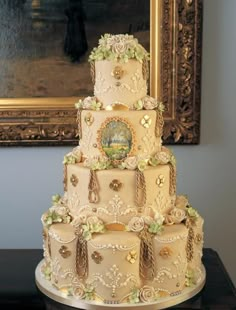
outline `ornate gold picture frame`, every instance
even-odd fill
[[[163,140],[165,144],[198,144],[200,136],[200,97],[201,75],[201,48],[202,26],[202,0],[150,0],[150,50],[151,54],[150,73],[150,95],[162,100],[166,108],[164,115],[165,123]],[[0,145],[4,146],[15,145],[78,145],[75,103],[79,97],[54,97],[52,98],[20,98],[14,99],[8,98],[0,99]]]

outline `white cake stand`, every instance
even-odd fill
[[[163,297],[159,300],[155,302],[150,303],[128,304],[130,303],[114,304],[101,304],[97,302],[89,301],[79,300],[72,296],[66,296],[58,290],[52,286],[50,282],[44,278],[41,272],[41,268],[44,260],[42,260],[38,265],[35,271],[36,284],[40,291],[47,296],[52,299],[60,303],[77,308],[81,309],[92,310],[117,310],[121,309],[140,310],[142,309],[149,310],[166,309],[164,308],[170,307],[183,302],[191,298],[201,291],[204,286],[206,277],[206,272],[204,267],[202,264],[202,275],[201,279],[198,284],[193,287],[189,287],[184,289],[180,295],[167,297]]]

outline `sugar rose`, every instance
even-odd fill
[[[124,160],[125,168],[129,169],[130,170],[135,170],[137,168],[138,162],[137,158],[133,156],[134,157],[129,157]]]
[[[167,152],[162,151],[157,153],[156,153],[155,157],[158,161],[159,162],[161,163],[159,164],[167,164],[170,160],[170,154]]]
[[[73,293],[73,294],[76,298],[80,299],[83,299],[85,295],[84,286],[81,284],[77,284],[75,288],[74,286]]]
[[[140,232],[144,227],[144,219],[141,217],[134,217],[129,221],[128,225],[128,229],[131,231],[136,232]]]
[[[111,38],[106,39],[109,46],[111,46],[112,52],[116,53],[117,54],[122,54],[126,52],[127,48],[127,44],[124,37],[120,36],[115,36]]]
[[[148,96],[147,96],[143,98],[143,105],[144,109],[148,110],[152,110],[156,108],[157,106],[157,100],[155,98]]]
[[[147,286],[143,286],[140,290],[140,300],[143,302],[151,302],[155,300],[155,295],[156,297],[155,290],[153,287],[149,286],[145,285]]]
[[[173,208],[169,213],[169,214],[171,217],[171,218],[175,224],[178,224],[182,222],[186,217],[186,211],[182,209],[178,208]]]
[[[87,110],[90,110],[91,108],[92,97],[91,96],[87,96],[89,97],[84,98],[83,103],[83,108]]]

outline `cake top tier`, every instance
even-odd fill
[[[141,63],[149,60],[149,53],[145,50],[143,46],[139,44],[138,40],[131,35],[125,34],[112,35],[110,34],[106,34],[100,38],[98,46],[93,49],[89,57],[89,61],[97,61],[104,60],[119,61],[128,62],[129,59],[135,59]]]
[[[91,73],[94,86],[94,94],[98,100],[102,104],[105,109],[109,106],[117,105],[117,104],[126,106],[128,108],[132,108],[135,103],[147,95],[147,82],[149,75],[149,66],[148,62],[149,58],[149,53],[138,42],[138,40],[131,35],[125,34],[112,35],[110,34],[105,34],[99,41],[98,46],[93,49],[89,57],[89,61],[91,65]]]

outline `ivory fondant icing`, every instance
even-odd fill
[[[104,104],[104,107],[111,105],[115,103],[121,103],[126,105],[132,108],[135,102],[147,94],[147,82],[143,75],[142,63],[135,60],[129,60],[127,63],[123,62],[111,61],[104,60],[100,61],[95,61],[95,78],[94,93],[97,98]],[[122,71],[122,76],[118,79],[114,73],[114,72],[117,67]]]
[[[120,301],[129,294],[133,287],[140,286],[139,267],[140,243],[139,239],[135,234],[130,232],[109,231],[101,235],[96,235],[93,239],[88,242],[89,272],[86,282],[92,285],[95,289],[98,295],[104,300]],[[96,256],[101,259],[95,259]]]
[[[75,230],[73,226],[68,224],[62,224],[58,223],[50,226],[48,236],[49,234],[49,239],[51,258],[50,262],[51,268],[51,280],[54,285],[59,288],[67,287],[71,285],[71,281],[76,275],[76,255],[77,237],[75,234]]]
[[[93,50],[90,58],[94,83],[94,97],[88,97],[77,104],[78,112],[78,130],[80,138],[79,145],[64,157],[64,194],[52,196],[52,207],[42,215],[44,260],[41,271],[45,278],[62,293],[94,304],[119,304],[122,308],[126,303],[144,305],[154,303],[161,298],[179,295],[191,286],[196,286],[203,281],[202,276],[203,219],[191,206],[185,196],[176,196],[176,166],[173,154],[166,148],[162,146],[163,120],[162,114],[163,108],[154,98],[147,96],[147,66],[148,54],[131,35],[105,35],[99,42],[99,46]]]
[[[143,173],[145,179],[146,189],[146,202],[141,211],[136,204],[136,184],[137,172],[134,170],[122,170],[117,168],[110,170],[100,170],[96,172],[97,181],[99,185],[98,193],[99,199],[97,203],[90,203],[88,186],[90,178],[90,170],[83,166],[83,164],[67,165],[67,176],[68,180],[67,191],[68,199],[72,201],[69,205],[71,214],[75,217],[89,212],[97,216],[106,223],[120,223],[127,224],[130,219],[138,214],[152,215],[156,210],[162,214],[165,214],[174,206],[175,196],[170,194],[170,169],[169,165],[162,165],[155,167],[148,167]],[[75,175],[80,181],[75,188],[69,181],[72,175]],[[114,190],[111,185],[114,180],[120,181],[120,187],[118,191]],[[159,183],[160,177],[163,183]]]

